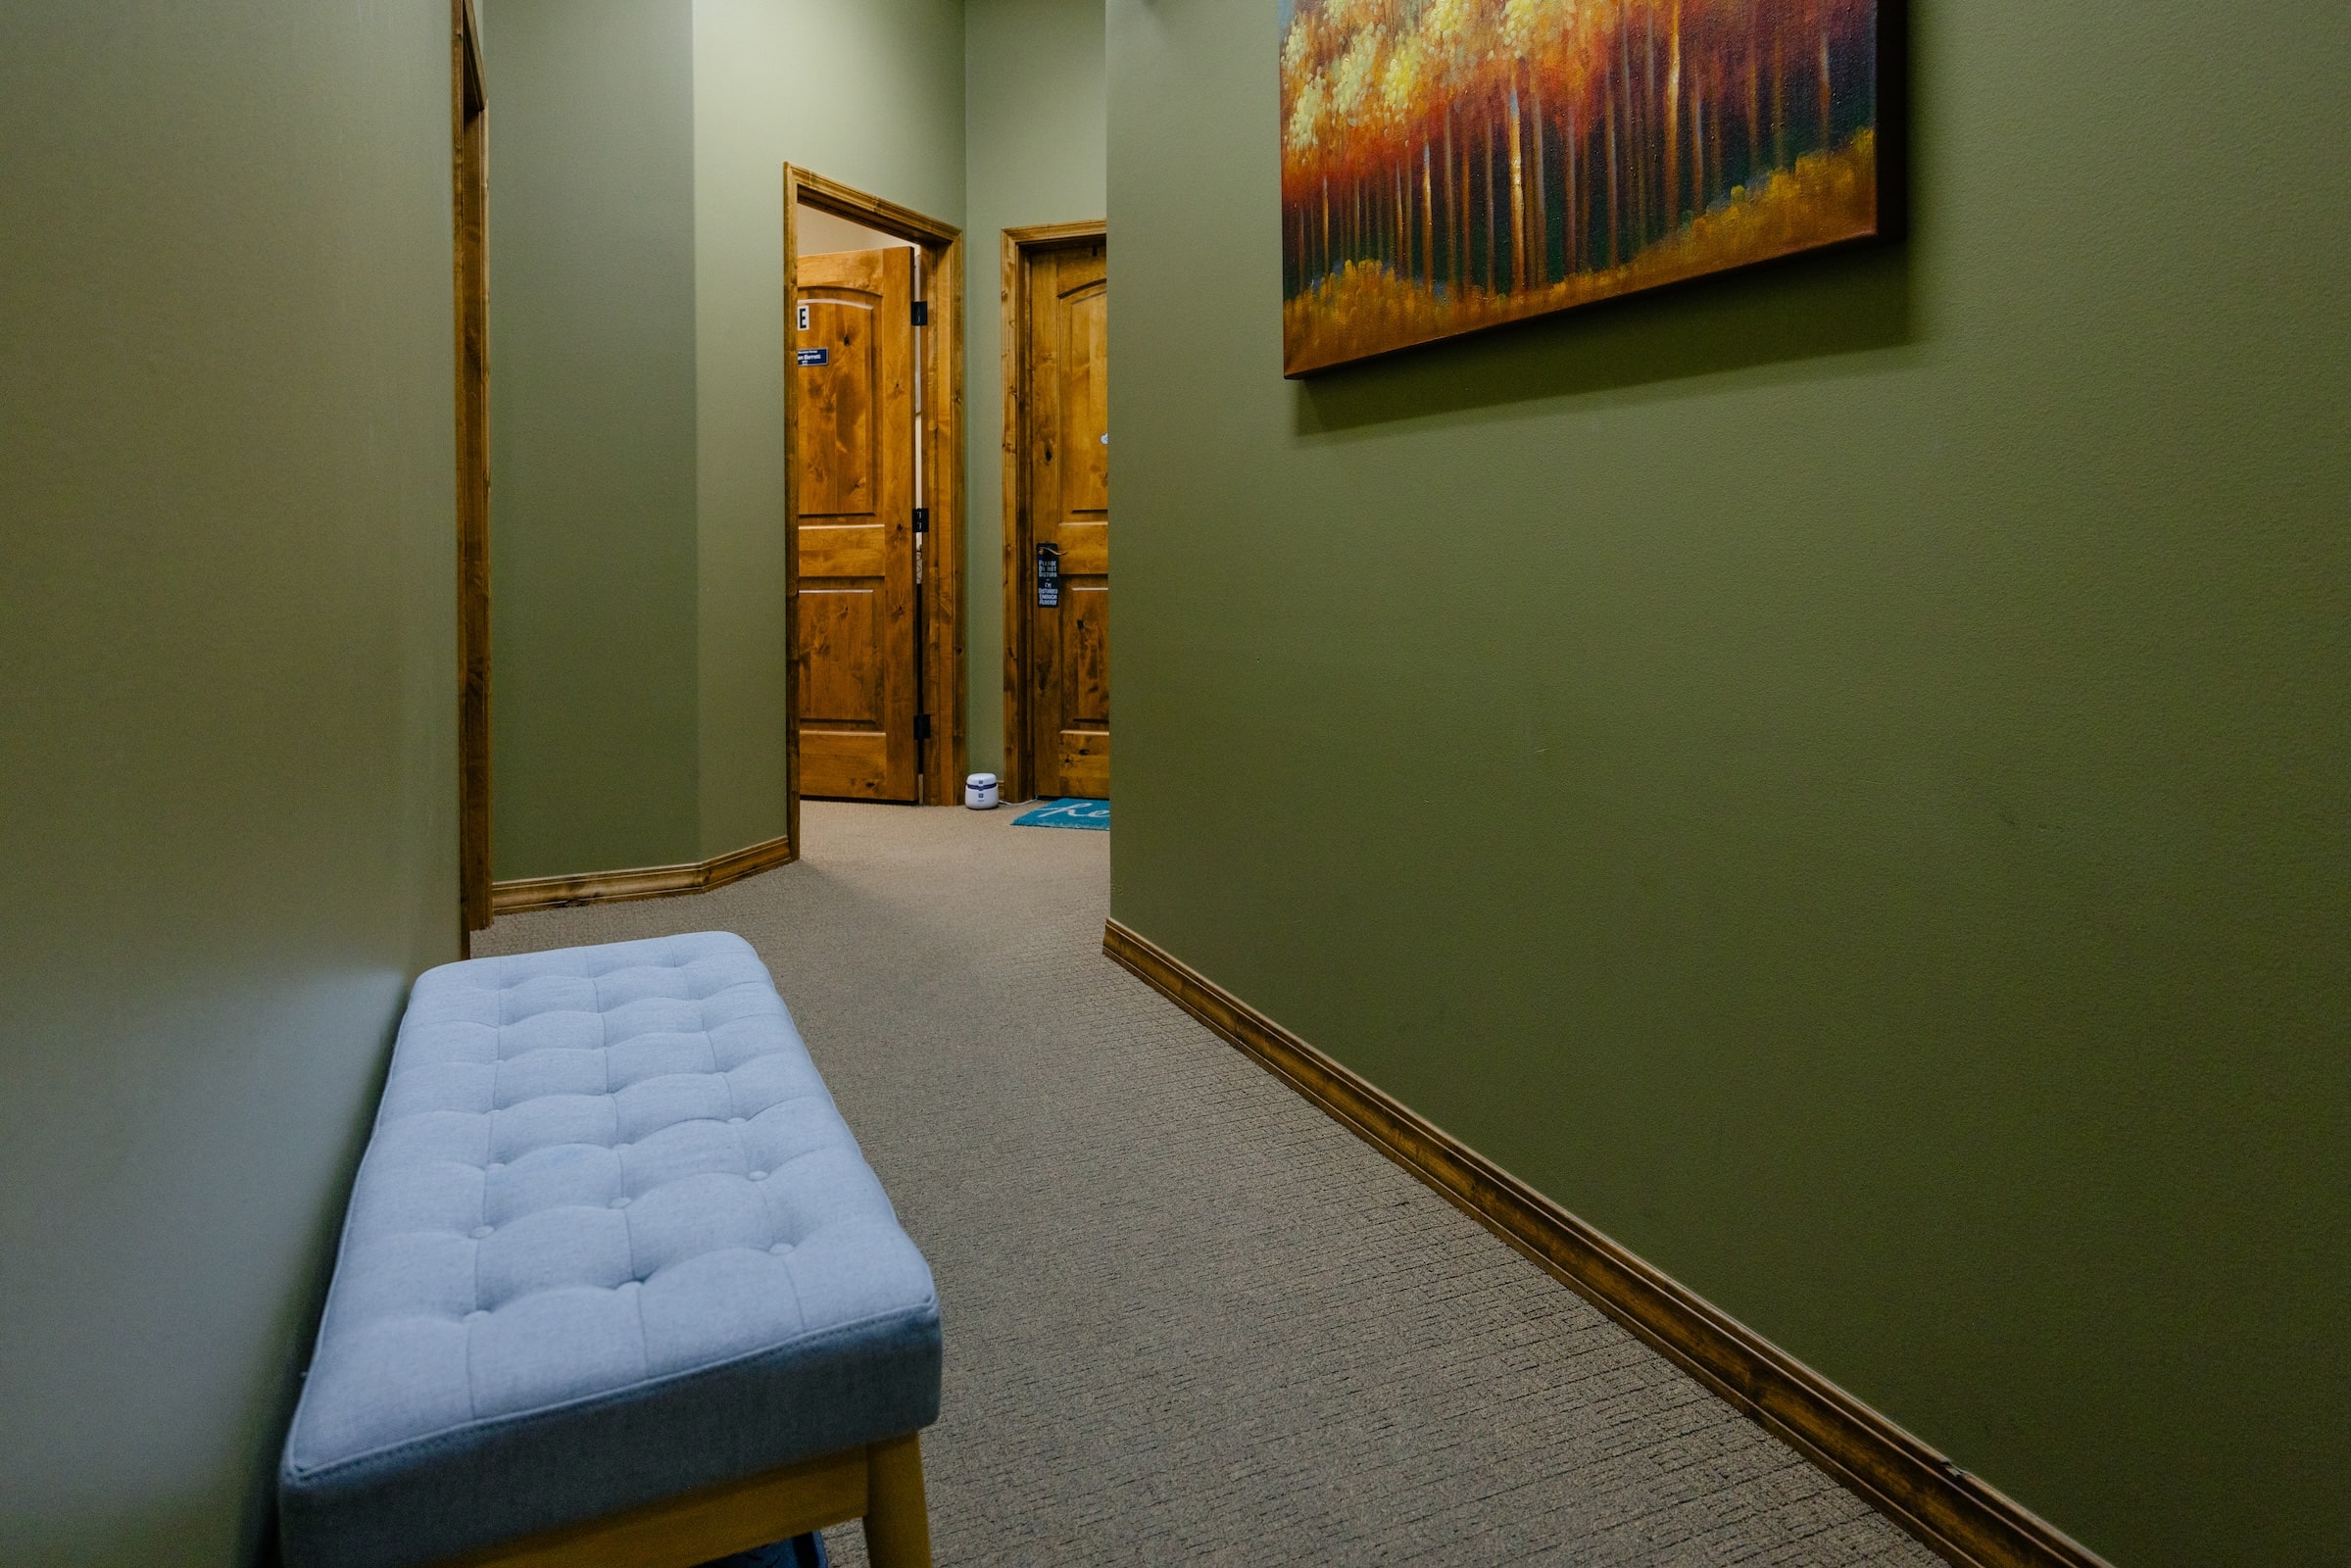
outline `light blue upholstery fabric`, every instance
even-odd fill
[[[925,1426],[937,1417],[942,1351],[932,1278],[834,1106],[759,959],[739,937],[710,933],[446,965],[418,978],[401,1028],[374,1131],[358,1175],[318,1344],[285,1449],[279,1482],[284,1556],[289,1568],[406,1568]]]

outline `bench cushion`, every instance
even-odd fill
[[[409,1568],[916,1429],[937,1417],[941,1334],[932,1279],[829,1097],[759,959],[740,937],[710,933],[450,964],[419,977],[400,1030],[379,1113],[358,1174],[323,1319],[280,1469],[281,1525],[288,1568]]]

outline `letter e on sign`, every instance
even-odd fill
[[[805,303],[798,305],[797,326],[799,330],[804,332],[809,330],[810,324],[810,307]]]

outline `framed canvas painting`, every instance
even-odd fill
[[[1388,351],[1889,231],[1881,167],[1886,24],[1880,0],[1280,0],[1285,373],[1295,376]]]

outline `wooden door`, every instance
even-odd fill
[[[910,802],[918,797],[912,282],[912,250],[892,248],[801,257],[792,334],[799,390],[796,462],[799,563],[797,683],[800,722],[800,790],[806,796]]]
[[[1110,797],[1109,666],[1109,553],[1106,291],[1106,244],[1100,239],[1088,245],[1032,252],[1027,270],[1026,453],[1030,558],[1028,566],[1030,776],[1040,796]]]

